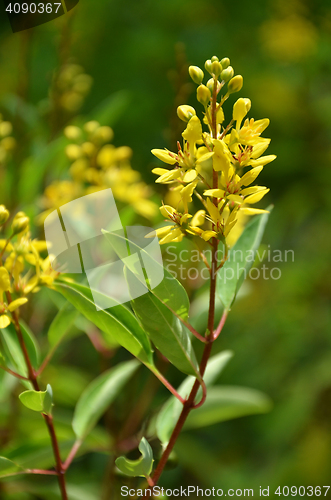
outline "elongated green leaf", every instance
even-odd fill
[[[9,475],[13,474],[18,471],[22,470],[22,468],[14,462],[4,457],[0,456],[0,478]]]
[[[14,325],[10,324],[7,328],[0,330],[0,334],[2,339],[2,343],[5,355],[15,370],[22,376],[27,376],[28,373],[24,357],[17,335]],[[34,368],[37,368],[38,364],[38,349],[36,341],[34,338],[32,333],[24,323],[20,322],[21,329],[23,337],[29,356],[31,362]]]
[[[146,250],[129,240],[130,253],[146,257],[145,261],[138,259],[131,261],[126,260],[127,264],[124,274],[133,273],[146,287],[146,293],[132,300],[132,307],[142,326],[154,344],[169,361],[180,370],[185,373],[199,376],[198,363],[191,342],[189,330],[183,325],[178,316],[185,320],[188,318],[189,302],[186,292],[182,285],[167,272]],[[126,239],[120,235],[103,231],[107,239],[120,258],[127,257],[127,252]],[[153,288],[149,286],[155,275],[163,276],[163,280]],[[148,277],[148,282],[142,279],[143,274],[139,272],[139,267],[144,265],[147,261],[145,270]],[[127,279],[129,290],[131,280]]]
[[[142,455],[142,457],[136,460],[129,460],[122,456],[116,459],[115,463],[119,470],[126,475],[135,477],[140,476],[149,476],[152,470],[153,462],[153,453],[151,447],[146,439],[143,437],[140,443],[138,448]]]
[[[128,245],[130,249],[130,254],[137,254],[140,258],[136,260],[125,260],[126,266],[144,286],[168,308],[173,311],[185,321],[188,317],[190,305],[188,296],[185,289],[180,282],[176,279],[164,268],[162,264],[158,261],[148,252],[148,248],[143,248],[136,243],[115,232],[102,231],[109,243],[120,259],[126,258],[128,254]],[[154,275],[159,276],[163,276],[163,280],[157,286],[152,286]],[[147,282],[144,277],[140,272],[140,266],[145,269],[147,277]],[[150,240],[146,239],[147,243]]]
[[[179,417],[182,410],[182,405],[175,396],[171,396],[163,406],[158,415],[156,421],[156,432],[158,437],[163,444],[166,444],[169,440],[172,432]],[[232,351],[223,351],[209,359],[204,376],[204,380],[208,390],[207,395],[209,392],[209,387],[214,383],[225,367],[233,355]],[[191,391],[195,381],[195,378],[190,376],[185,379],[178,390],[179,393],[183,398],[187,398]],[[201,398],[202,394],[201,387],[197,393],[196,402],[198,402]]]
[[[32,410],[37,412],[41,412],[47,414],[51,414],[52,402],[52,388],[48,383],[46,391],[41,391],[29,390],[24,392],[19,395],[19,398],[23,405]]]
[[[198,365],[191,341],[189,331],[173,313],[154,295],[150,291],[148,293],[133,300],[132,306],[144,329],[148,334],[154,344],[169,361],[181,371],[185,373],[199,376],[199,372]]]
[[[212,387],[208,392],[206,402],[199,408],[191,412],[184,427],[186,429],[201,427],[236,418],[254,414],[265,413],[271,410],[272,404],[270,398],[263,393],[257,390],[243,387],[231,386]]]
[[[83,439],[89,433],[132,375],[137,370],[139,363],[135,360],[122,363],[104,373],[93,381],[85,390],[81,396],[76,406],[72,424],[73,429],[78,439]]]
[[[115,306],[108,310],[97,310],[93,300],[91,290],[86,286],[70,283],[56,282],[53,287],[59,292],[80,312],[103,332],[105,341],[109,340],[112,346],[114,341],[118,343],[130,352],[147,366],[154,366],[153,359],[153,352],[148,337],[133,314],[124,306],[120,304]]]
[[[77,309],[69,302],[66,302],[62,307],[53,320],[48,331],[48,339],[51,347],[58,345],[64,338],[75,321],[79,313]]]
[[[28,351],[30,360],[34,368],[37,368],[39,364],[40,356],[40,351],[38,343],[33,333],[27,324],[22,320],[19,321],[24,341]]]
[[[230,308],[243,282],[250,270],[254,262],[256,254],[260,244],[269,215],[268,212],[260,215],[255,216],[246,227],[236,243],[229,253],[228,260],[218,274],[217,279],[217,293],[224,306],[225,310]],[[269,212],[273,207],[268,207]]]

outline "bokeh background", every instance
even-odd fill
[[[272,398],[275,406],[269,414],[242,418],[182,435],[176,447],[178,465],[163,474],[160,484],[169,487],[192,484],[207,488],[249,488],[270,487],[270,497],[278,486],[328,485],[331,479],[331,233],[330,229],[331,201],[331,6],[328,0],[265,0],[228,2],[207,0],[151,1],[80,0],[79,5],[66,17],[24,32],[12,34],[8,20],[2,15],[0,21],[0,111],[5,119],[13,123],[17,147],[7,168],[0,171],[0,201],[12,209],[24,209],[33,217],[41,211],[39,199],[46,185],[54,179],[65,177],[69,164],[58,140],[65,125],[82,117],[91,118],[111,101],[111,112],[105,115],[106,124],[114,128],[114,144],[130,146],[133,151],[132,165],[147,183],[153,183],[154,177],[150,171],[156,163],[149,151],[153,148],[173,147],[183,127],[176,117],[176,105],[188,103],[196,106],[194,86],[187,75],[187,64],[202,65],[213,55],[230,58],[237,74],[244,75],[244,88],[239,94],[252,100],[251,116],[257,119],[267,117],[272,121],[265,135],[272,138],[268,153],[277,155],[277,160],[266,166],[261,176],[262,183],[271,188],[267,200],[275,205],[264,238],[264,244],[272,249],[294,249],[294,261],[276,263],[281,270],[281,279],[250,281],[234,306],[216,350],[231,349],[236,353],[219,382],[259,388]],[[63,391],[61,403],[69,414],[79,393],[100,368],[100,360],[86,337],[79,337],[79,349],[73,339],[68,352],[63,350],[51,372]],[[79,64],[93,80],[92,89],[75,105],[54,113],[50,91],[59,68],[69,61]],[[107,455],[90,453],[78,461],[69,474],[72,485],[85,484],[86,499],[94,499],[105,472],[111,477]],[[23,492],[19,480],[11,493],[6,493],[10,499],[57,498],[56,485],[45,494],[46,482],[26,481]],[[119,412],[112,421],[115,428],[127,410],[122,400]],[[156,409],[166,394],[161,389],[154,398]],[[169,369],[173,384],[180,383],[182,377]],[[43,152],[49,143],[53,152],[48,159]],[[195,285],[190,283],[192,300],[196,298]],[[235,96],[230,101],[225,110],[230,112]],[[2,424],[7,413],[2,409]]]

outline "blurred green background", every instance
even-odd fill
[[[180,139],[181,126],[175,115],[176,105],[188,103],[196,106],[194,90],[187,75],[187,63],[202,66],[212,55],[230,58],[236,73],[244,75],[244,88],[239,94],[252,100],[251,116],[257,119],[267,117],[272,122],[264,135],[273,138],[267,154],[277,154],[277,160],[266,167],[260,177],[262,184],[271,188],[267,200],[275,205],[264,238],[264,243],[272,249],[294,249],[294,262],[280,262],[281,279],[251,281],[246,288],[247,293],[237,300],[215,351],[230,348],[235,354],[219,383],[243,385],[260,389],[272,397],[275,406],[269,414],[244,418],[183,434],[176,447],[179,465],[162,476],[161,485],[171,487],[190,484],[208,488],[255,488],[270,486],[270,497],[277,486],[326,485],[331,482],[331,233],[330,229],[331,201],[331,7],[328,0],[265,0],[228,2],[207,0],[151,1],[81,0],[69,16],[25,32],[12,34],[4,14],[0,20],[0,110],[4,118],[15,123],[18,142],[17,163],[0,184],[0,203],[5,202],[12,208],[28,208],[33,214],[36,194],[41,195],[43,184],[38,184],[39,193],[24,187],[39,172],[21,168],[21,162],[49,140],[51,133],[43,128],[48,91],[55,70],[69,59],[81,64],[95,82],[79,113],[87,117],[107,98],[117,92],[118,112],[110,124],[115,132],[114,145],[129,145],[134,151],[132,167],[140,171],[145,181],[152,184],[154,177],[150,172],[154,164],[151,148],[174,147],[174,140]],[[73,348],[62,362],[80,388],[97,372],[95,365],[98,361],[87,341],[81,341],[79,347],[84,364]],[[98,483],[108,461],[91,453],[70,470],[73,483]],[[48,165],[44,184],[67,168],[56,162]],[[12,498],[40,498],[16,493]],[[175,384],[180,382],[181,376],[170,373]],[[229,114],[236,95],[225,108]],[[68,407],[74,405],[69,396]]]

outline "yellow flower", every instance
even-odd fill
[[[184,139],[183,144],[183,150],[178,141],[178,153],[174,153],[167,150],[153,149],[152,154],[165,163],[172,165],[176,165],[176,169],[170,170],[156,168],[152,172],[161,176],[155,181],[158,183],[167,183],[179,179],[185,183],[189,183],[195,180],[200,170],[199,164],[205,161],[212,156],[213,152],[208,152],[202,155],[198,155],[197,143],[202,140],[202,126],[198,116],[192,116],[188,123],[186,128],[182,134]]]

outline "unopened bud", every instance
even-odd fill
[[[247,114],[250,111],[251,107],[251,100],[248,98],[243,98],[245,102]]]
[[[0,225],[2,225],[8,220],[9,216],[9,212],[4,205],[0,205]]]
[[[185,122],[188,122],[192,117],[196,115],[196,111],[195,110],[192,106],[186,105],[182,105],[177,108],[177,114],[180,119]]]
[[[241,90],[243,86],[243,77],[240,75],[236,75],[236,76],[232,78],[228,84],[228,89],[227,93],[230,94],[237,92]]]
[[[223,69],[225,69],[229,67],[230,65],[230,59],[228,58],[223,58],[220,62],[221,64]]]
[[[100,126],[96,131],[94,135],[94,138],[98,139],[105,143],[106,142],[108,142],[113,138],[114,134],[112,129],[108,126]]]
[[[211,74],[212,74],[212,70],[211,65],[212,67],[212,62],[211,60],[207,60],[205,63],[205,69]]]
[[[197,100],[202,104],[205,106],[207,106],[209,102],[211,97],[211,93],[210,89],[206,86],[202,84],[197,89]]]
[[[192,77],[193,82],[197,84],[201,84],[203,80],[204,76],[204,74],[203,72],[199,67],[195,66],[190,66],[189,68],[189,72],[191,79]]]
[[[68,139],[73,140],[78,140],[81,135],[81,130],[79,127],[70,125],[72,126],[67,126],[64,130],[64,134]]]
[[[206,84],[211,93],[213,93],[214,87],[214,85],[215,83],[213,78],[212,78],[208,80],[207,84]],[[221,86],[219,81],[217,79],[217,93],[220,90]]]
[[[29,218],[22,212],[18,212],[15,216],[13,220],[11,228],[14,235],[20,233],[26,229],[28,227],[29,223]]]
[[[222,68],[221,64],[217,61],[213,61],[211,66],[212,70],[212,73],[216,75],[217,76],[219,76],[222,70]]]
[[[67,156],[69,160],[74,161],[81,157],[82,155],[82,150],[80,146],[76,144],[70,144],[66,147],[65,151]]]
[[[225,69],[221,72],[221,76],[222,80],[226,82],[230,80],[233,76],[234,75],[234,71],[232,67],[233,66],[229,66],[229,67]]]
[[[219,60],[217,56],[213,56],[211,59],[211,62],[218,62]]]
[[[100,126],[100,125],[97,121],[93,120],[94,121],[90,121],[86,123],[85,122],[84,129],[88,134],[93,134]]]
[[[0,123],[0,135],[1,137],[5,137],[11,134],[12,132],[12,126],[10,122],[4,121]]]

